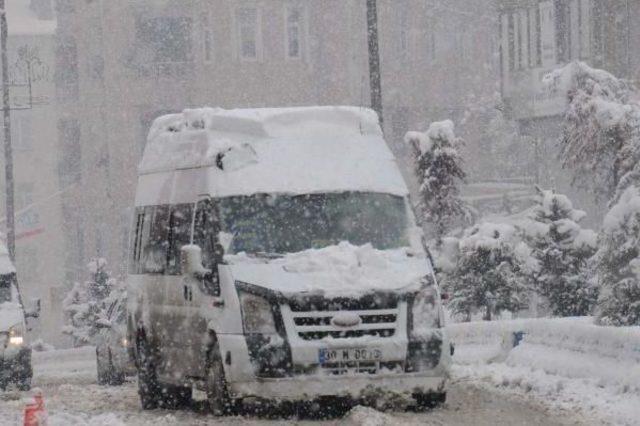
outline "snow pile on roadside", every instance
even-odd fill
[[[461,379],[470,379],[484,385],[531,394],[566,407],[576,407],[588,413],[616,424],[633,424],[640,415],[640,327],[604,327],[593,325],[591,318],[567,318],[563,319],[525,319],[519,320],[454,324],[448,327],[449,336],[456,346],[454,375]],[[522,340],[517,346],[513,346],[515,332],[524,332]]]
[[[361,406],[356,406],[351,410],[343,420],[343,424],[357,426],[394,426],[398,424],[398,419],[395,419],[389,415],[381,412],[369,407]]]

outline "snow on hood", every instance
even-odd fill
[[[234,280],[260,286],[285,295],[299,295],[303,293],[321,294],[327,297],[355,297],[365,294],[379,291],[390,292],[403,292],[416,290],[420,287],[422,278],[431,273],[430,265],[424,256],[410,257],[406,248],[387,250],[376,250],[371,245],[357,246],[344,242],[338,245],[319,249],[312,249],[271,260],[259,259],[243,254],[225,256]]]
[[[4,332],[8,331],[11,326],[22,323],[23,320],[22,311],[19,304],[12,302],[6,302],[1,304],[0,305],[0,332]]]

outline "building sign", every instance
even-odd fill
[[[16,240],[25,239],[42,233],[46,230],[41,225],[39,215],[34,209],[29,209],[29,210],[16,214]]]

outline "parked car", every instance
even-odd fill
[[[451,347],[445,332],[440,294],[422,235],[410,207],[407,188],[395,160],[385,142],[375,113],[369,109],[344,107],[311,107],[307,108],[241,110],[201,109],[158,118],[153,124],[139,169],[128,274],[128,335],[138,370],[139,395],[144,410],[160,406],[182,406],[190,401],[193,386],[207,392],[210,411],[222,415],[244,401],[296,402],[338,397],[369,404],[391,395],[403,395],[417,407],[429,407],[445,401]]]
[[[98,321],[99,331],[95,337],[96,341],[97,376],[98,384],[116,386],[124,383],[126,376],[135,374],[135,367],[131,361],[127,352],[129,347],[126,331],[126,292],[120,292],[116,290],[106,301],[107,306],[105,311],[106,315]]]
[[[16,284],[16,270],[9,257],[8,251],[4,245],[0,245],[0,388],[4,389],[11,384],[15,384],[19,390],[30,390],[33,373],[31,359],[32,351],[28,339],[26,321],[28,317],[36,318],[39,314],[40,304],[36,301],[33,308],[27,312],[23,307]]]

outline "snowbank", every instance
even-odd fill
[[[531,319],[453,324],[447,327],[450,338],[457,348],[453,361],[457,364],[456,375],[501,387],[520,389],[524,393],[532,393],[549,401],[565,402],[617,424],[633,424],[640,414],[640,327],[606,327],[594,325],[591,317],[559,319]],[[524,332],[522,339],[518,346],[513,346],[515,332]]]

